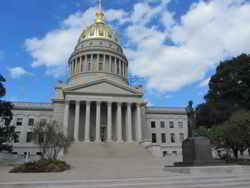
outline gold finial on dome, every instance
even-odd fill
[[[98,0],[98,4],[99,6],[96,12],[96,23],[98,24],[102,23],[100,24],[104,24],[104,12],[102,10],[101,4],[101,0]]]

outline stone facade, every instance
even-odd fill
[[[39,121],[48,121],[55,120],[61,123],[64,134],[74,138],[74,142],[96,142],[101,144],[106,142],[123,143],[137,143],[142,144],[156,156],[165,158],[171,156],[181,161],[181,146],[182,142],[187,136],[187,116],[185,108],[165,108],[147,107],[143,97],[144,93],[143,88],[129,85],[128,82],[128,61],[124,53],[117,37],[110,27],[102,22],[102,14],[97,12],[98,21],[83,31],[74,51],[68,61],[68,82],[55,86],[56,94],[51,103],[46,104],[34,103],[14,103],[14,118],[12,123],[17,126],[17,131],[20,137],[14,145],[14,151],[19,153],[28,152],[38,152],[37,147],[30,142],[32,125]]]

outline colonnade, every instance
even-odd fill
[[[68,136],[69,129],[73,127],[70,124],[70,110],[73,106],[74,110],[73,117],[74,118],[73,129],[73,135],[75,142],[80,142],[79,135],[80,126],[84,126],[84,137],[83,141],[86,142],[94,141],[95,142],[116,142],[121,143],[126,142],[130,143],[135,141],[139,142],[142,140],[141,109],[141,105],[134,103],[108,102],[94,101],[65,101],[64,118],[64,134]],[[101,117],[106,116],[104,125],[106,129],[106,136],[104,141],[101,136]],[[84,116],[83,121],[84,122],[80,123],[80,105],[84,105]],[[95,136],[94,140],[90,138],[91,134],[91,130],[95,130]],[[95,113],[91,114],[92,110],[91,109],[93,102],[95,106]],[[95,114],[94,122],[91,122],[90,116],[94,116],[92,115]],[[105,105],[105,112],[101,110],[101,105]],[[127,117],[121,117],[125,115]],[[115,115],[115,117],[111,116]],[[116,107],[113,109],[111,108]]]
[[[107,54],[87,54],[85,55],[77,56],[72,59],[69,63],[69,67],[70,75],[74,76],[73,75],[84,72],[106,72],[121,75],[119,76],[126,77],[127,79],[128,69],[128,65],[126,61],[116,56],[112,56]]]

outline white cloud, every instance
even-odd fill
[[[203,79],[210,68],[213,67],[226,56],[236,56],[242,53],[250,53],[250,27],[249,23],[250,17],[250,4],[246,3],[242,0],[225,0],[205,2],[201,1],[193,6],[181,19],[181,24],[176,23],[170,30],[160,31],[156,27],[152,27],[149,35],[148,28],[144,24],[140,30],[140,36],[133,34],[129,35],[131,40],[138,44],[135,51],[127,50],[131,60],[130,63],[132,72],[149,78],[148,88],[155,88],[162,91],[175,91],[187,85]],[[165,37],[174,42],[175,46],[170,46],[163,43]],[[139,27],[133,25],[129,27]],[[139,41],[137,37],[141,37]],[[150,39],[150,43],[146,42]]]
[[[78,12],[71,15],[62,22],[60,28],[47,33],[43,38],[37,38],[27,39],[25,42],[25,46],[28,53],[33,57],[33,61],[32,65],[33,67],[44,66],[48,67],[46,73],[57,77],[66,73],[67,61],[73,51],[79,37],[84,28],[95,22],[95,8],[90,8],[84,12]],[[108,10],[106,14],[109,21],[114,21],[121,18],[125,16],[125,12],[120,10]]]
[[[18,78],[19,78],[24,75],[32,75],[32,74],[28,72],[24,69],[21,67],[16,67],[12,68],[9,68],[8,71],[9,71],[11,76],[13,79]]]
[[[199,87],[207,87],[209,83],[210,79],[210,77],[204,80],[199,83]]]
[[[144,102],[147,103],[147,107],[148,106],[151,107],[149,106],[154,106],[152,102],[150,101],[148,100],[150,99],[144,99]]]
[[[176,91],[187,85],[203,80],[208,70],[215,67],[218,62],[229,56],[236,56],[241,54],[250,52],[250,26],[249,22],[250,18],[250,3],[244,0],[220,0],[200,1],[194,4],[181,18],[180,24],[174,20],[175,13],[168,10],[167,7],[170,0],[157,0],[158,5],[151,6],[152,0],[145,0],[140,3],[135,4],[133,10],[128,12],[113,9],[105,11],[106,20],[110,22],[114,21],[118,21],[118,25],[126,24],[127,28],[122,32],[127,39],[125,52],[129,59],[130,69],[133,73],[146,77],[148,81],[147,88],[162,91]],[[58,75],[65,72],[67,61],[83,29],[94,22],[95,16],[95,8],[91,8],[86,11],[73,14],[63,21],[60,28],[50,32],[42,38],[26,39],[26,49],[32,56],[34,60],[32,66],[46,66],[48,69],[47,73]],[[171,41],[175,45],[167,45],[166,40]],[[163,28],[159,29],[159,24],[162,24]]]

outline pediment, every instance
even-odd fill
[[[111,81],[103,80],[99,81],[96,81],[88,83],[82,84],[76,86],[68,87],[63,90],[66,92],[74,93],[78,94],[76,93],[82,94],[80,93],[93,94],[102,94],[121,95],[141,95],[141,93],[137,90],[123,84],[115,83]]]

